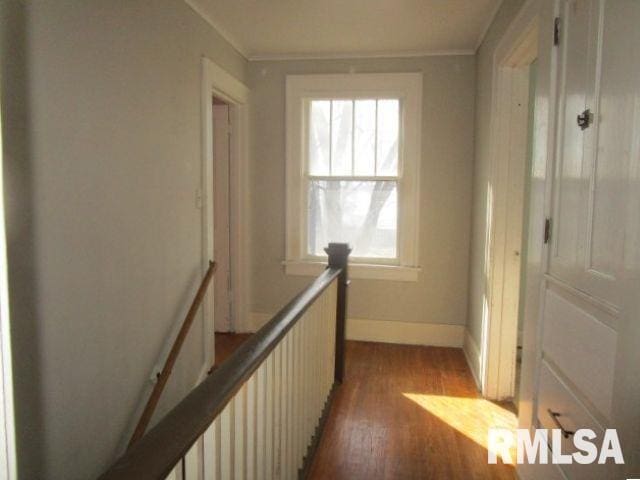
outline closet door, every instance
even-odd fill
[[[597,432],[609,428],[617,428],[629,461],[638,462],[633,455],[639,444],[637,406],[639,401],[637,344],[640,340],[639,298],[638,277],[640,266],[640,167],[640,37],[637,26],[640,19],[640,2],[628,0],[565,0],[560,2],[558,61],[557,131],[548,268],[543,287],[542,311],[541,358],[537,411],[538,423],[545,428],[556,428],[559,421],[567,431],[590,428]],[[572,464],[560,466],[568,479],[599,479],[618,478],[613,472],[622,467]]]

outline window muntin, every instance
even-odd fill
[[[394,260],[398,259],[398,175],[400,159],[400,116],[401,102],[398,98],[341,99],[310,99],[307,105],[308,130],[306,150],[308,167],[306,177],[307,196],[306,255],[310,257],[324,257],[324,248],[330,242],[348,242],[353,248],[352,257]]]
[[[417,281],[420,269],[418,256],[420,205],[419,187],[421,150],[422,75],[418,73],[383,73],[369,74],[286,75],[286,254],[284,264],[286,273],[294,275],[316,275],[326,264],[322,241],[342,240],[354,244],[354,231],[365,225],[375,227],[370,237],[360,236],[371,241],[367,248],[357,247],[350,257],[352,266],[350,273],[355,278],[373,278],[383,280]],[[354,209],[347,215],[333,215],[335,225],[328,227],[329,207],[336,198],[345,201],[359,196],[355,201],[366,209]],[[397,106],[397,147],[394,146],[395,132],[377,139],[379,123],[385,124],[386,116],[378,115]],[[391,182],[395,187],[378,209],[371,209],[371,216],[379,215],[376,222],[365,221],[372,200],[383,197],[382,193],[375,193],[376,182]],[[331,119],[344,118],[346,132],[352,132],[340,139],[341,124],[331,125]],[[390,235],[395,237],[395,249],[383,240]],[[332,100],[345,102],[338,105],[334,114]],[[312,118],[316,119],[316,128],[309,130]],[[387,184],[377,186],[380,192]],[[351,120],[345,113],[351,110]],[[384,164],[385,155],[390,159]]]

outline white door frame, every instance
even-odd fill
[[[4,201],[4,183],[2,171],[3,161],[2,119],[0,117],[0,477],[9,480],[17,479],[17,461],[15,431],[14,402],[10,330],[9,296],[8,287],[8,262],[6,250],[5,214]]]
[[[209,260],[213,258],[213,214],[214,210],[213,181],[213,141],[212,100],[214,96],[229,103],[231,123],[233,130],[230,142],[230,247],[232,252],[230,266],[232,274],[232,300],[236,331],[245,331],[247,327],[248,297],[248,198],[248,116],[249,88],[210,59],[202,57],[202,96],[201,100],[202,126],[202,217],[203,233],[202,266],[203,272],[207,270]],[[206,365],[212,366],[214,358],[213,288],[208,291],[203,304],[204,320],[204,346]]]
[[[517,289],[513,286],[519,284],[520,272],[512,263],[520,261],[515,252],[521,248],[515,241],[522,236],[523,215],[508,207],[514,203],[517,195],[523,196],[523,191],[517,191],[511,186],[519,180],[515,176],[523,173],[526,162],[526,139],[528,112],[522,106],[528,105],[528,66],[537,58],[539,33],[538,22],[540,4],[539,0],[528,0],[507,30],[497,46],[493,57],[492,108],[490,123],[490,147],[492,162],[490,166],[487,223],[487,280],[485,290],[488,311],[482,330],[480,369],[480,380],[483,396],[493,399],[503,399],[512,397],[514,393],[515,363],[517,348],[517,323],[507,311],[513,312],[513,303],[517,301]]]

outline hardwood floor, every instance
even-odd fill
[[[214,336],[215,346],[215,366],[220,365],[226,358],[232,354],[234,350],[240,346],[243,342],[252,335],[249,333],[230,333],[216,332]]]
[[[471,479],[515,479],[515,473],[512,465],[487,465],[486,437],[488,427],[516,428],[515,414],[507,407],[480,399],[461,349],[411,346],[358,342],[347,342],[346,381],[337,391],[321,441],[310,472],[310,479],[369,479],[432,479],[436,480]]]
[[[461,349],[398,345],[348,341],[346,352],[346,380],[337,390],[317,452],[308,477],[315,480],[401,479],[460,480],[478,479],[487,480],[511,480],[516,478],[513,466],[503,464],[487,465],[486,439],[488,427],[515,428],[516,420],[512,404],[497,404],[480,398]],[[217,365],[250,335],[216,334],[216,361]]]

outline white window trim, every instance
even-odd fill
[[[306,192],[303,188],[305,171],[305,137],[306,133],[305,100],[313,98],[400,98],[402,103],[401,134],[402,169],[398,184],[398,262],[390,265],[388,260],[383,259],[377,264],[374,259],[351,259],[350,275],[355,278],[409,281],[416,281],[420,270],[418,260],[419,210],[420,198],[419,184],[421,155],[422,73],[384,74],[288,75],[286,81],[286,247],[285,273],[295,275],[315,275],[323,264],[316,258],[307,258],[304,244]]]

